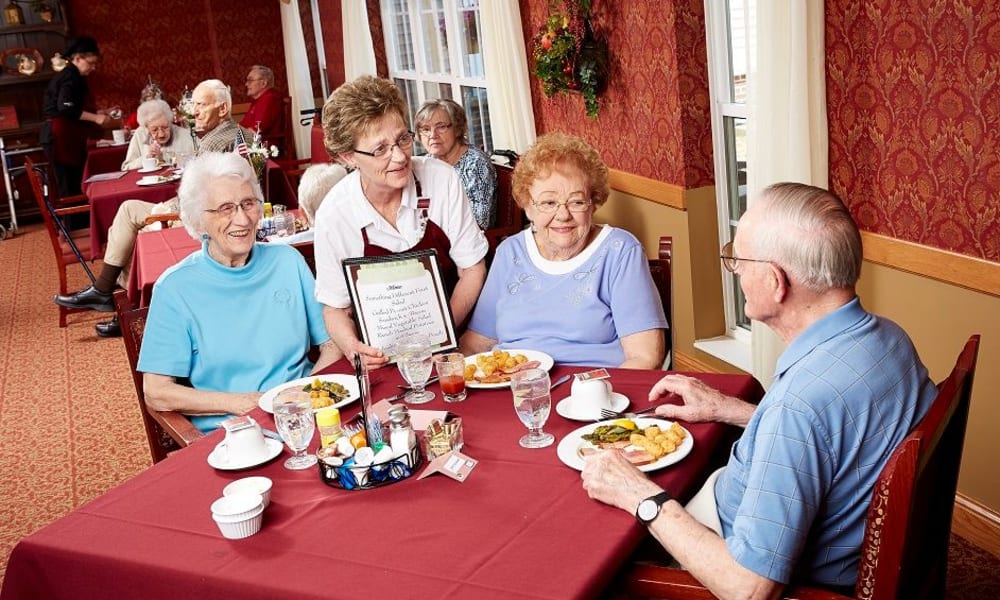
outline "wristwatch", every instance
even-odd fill
[[[645,526],[649,526],[659,515],[661,506],[666,502],[673,498],[666,490],[641,501],[636,509],[635,516],[640,523]]]

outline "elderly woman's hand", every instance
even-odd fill
[[[633,513],[641,500],[663,491],[634,466],[618,450],[604,450],[585,457],[581,475],[584,487],[589,497]]]
[[[258,407],[258,401],[262,394],[258,392],[251,392],[249,393],[237,394],[231,410],[233,414],[241,415],[249,412]]]
[[[152,140],[148,146],[146,157],[155,158],[160,158],[162,155],[162,149],[160,145],[156,140]]]
[[[755,407],[737,398],[725,395],[696,378],[677,374],[665,375],[650,391],[648,397],[650,402],[661,400],[670,395],[679,395],[683,400],[683,404],[664,404],[656,408],[656,415],[693,422],[719,421],[744,427]]]

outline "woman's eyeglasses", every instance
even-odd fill
[[[561,207],[566,207],[569,212],[574,213],[580,213],[587,212],[590,208],[593,202],[589,199],[581,198],[574,198],[563,202],[559,202],[553,199],[548,199],[532,202],[536,209],[543,213],[555,213]]]
[[[238,209],[242,209],[244,213],[249,216],[257,214],[259,212],[261,205],[257,199],[246,199],[238,203],[225,203],[214,209],[206,209],[204,211],[224,217],[230,217],[234,216]]]
[[[454,124],[448,123],[450,124],[439,124],[432,126],[423,126],[418,128],[418,133],[423,136],[430,137],[440,134],[452,128]]]
[[[353,151],[367,156],[378,158],[384,157],[391,154],[392,149],[398,146],[403,151],[407,150],[411,148],[414,140],[414,132],[408,131],[398,137],[394,144],[383,144],[370,151],[365,151],[354,148]]]

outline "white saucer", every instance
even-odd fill
[[[561,416],[570,420],[583,421],[592,421],[602,419],[599,408],[590,415],[584,415],[573,411],[572,406],[572,395],[559,402],[556,407],[556,412]],[[624,411],[630,405],[630,400],[623,394],[616,392],[612,392],[611,397],[611,410],[618,412]]]
[[[138,169],[137,170],[138,173],[150,173],[158,171],[162,169],[164,167],[158,166],[155,167],[150,169],[147,169],[142,167]]]
[[[219,443],[212,452],[208,455],[207,460],[208,464],[214,468],[222,470],[238,470],[245,469],[263,464],[277,457],[281,452],[284,446],[282,442],[269,438],[265,438],[265,444],[267,451],[265,456],[259,459],[248,461],[244,463],[229,463],[227,453],[225,447],[225,441]]]

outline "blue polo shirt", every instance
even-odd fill
[[[775,380],[731,452],[729,463],[715,484],[715,494],[724,537],[731,555],[743,566],[767,578],[785,584],[796,578],[839,587],[855,585],[865,520],[875,481],[893,450],[924,415],[937,392],[906,333],[893,322],[866,312],[857,297],[812,325],[793,340],[778,361]]]

